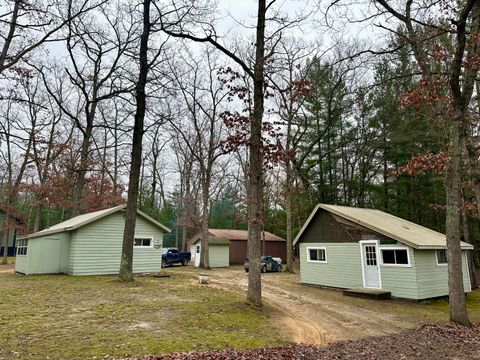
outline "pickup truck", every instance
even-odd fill
[[[162,251],[162,258],[161,267],[163,268],[177,263],[182,265],[183,266],[189,265],[188,264],[191,259],[191,253],[189,252],[180,252],[178,249],[174,248],[163,248]]]

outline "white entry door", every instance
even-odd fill
[[[376,242],[370,242],[361,244],[362,252],[362,262],[364,277],[364,286],[370,288],[380,288],[380,283],[379,268],[377,256],[377,247]]]
[[[195,267],[199,267],[200,265],[200,245],[198,244],[196,245],[195,246]]]

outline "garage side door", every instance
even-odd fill
[[[42,252],[41,273],[47,274],[52,273],[60,273],[61,248],[61,243],[60,238],[44,238]]]

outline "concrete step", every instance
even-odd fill
[[[382,300],[391,299],[391,292],[380,289],[358,288],[354,288],[356,289],[346,289],[342,292],[346,296],[358,297],[360,298],[371,299]]]

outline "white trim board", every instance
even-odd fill
[[[392,247],[383,246],[379,245],[380,249],[381,258],[380,259],[380,264],[381,266],[390,267],[399,267],[410,268],[412,267],[410,255],[410,248],[406,246],[390,246]],[[406,250],[407,252],[407,258],[408,264],[385,264],[383,261],[383,257],[382,250]]]

